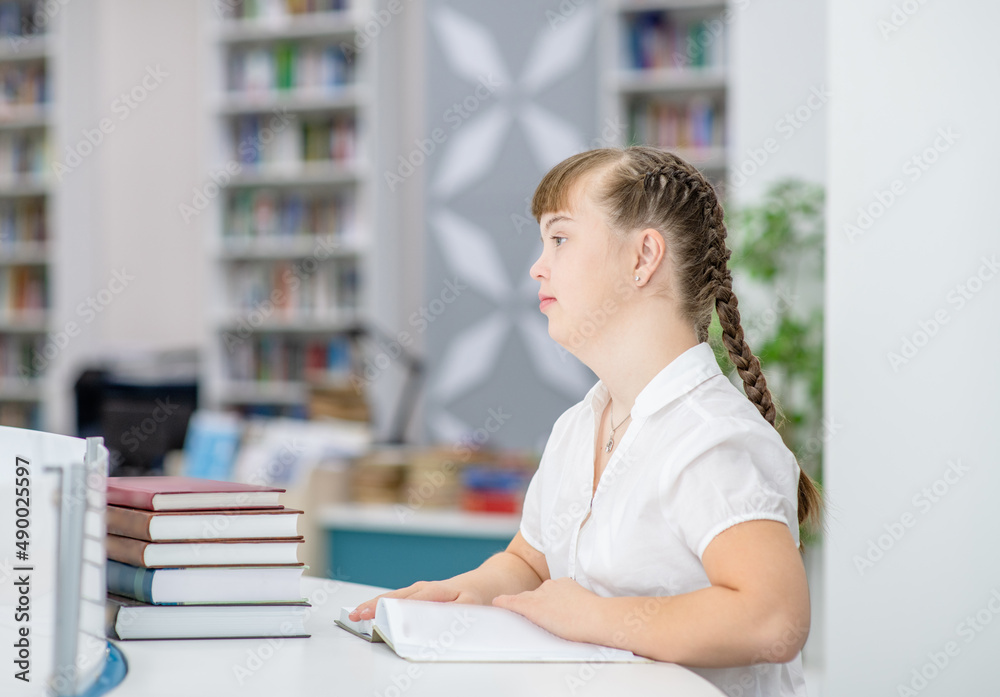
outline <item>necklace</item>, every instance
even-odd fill
[[[613,404],[610,408],[610,417],[611,433],[608,441],[605,446],[605,452],[610,453],[614,444],[614,437],[615,431],[623,425],[630,417],[630,411],[616,427],[613,423]]]

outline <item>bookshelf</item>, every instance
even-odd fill
[[[620,143],[652,145],[673,151],[699,168],[716,184],[724,183],[727,163],[726,143],[727,93],[726,46],[730,15],[725,0],[607,0],[606,10],[609,14],[603,39],[608,68],[603,75],[605,117],[611,123],[625,124]]]
[[[43,398],[42,381],[48,361],[45,354],[54,348],[47,345],[50,321],[51,229],[52,192],[46,173],[51,132],[51,36],[35,22],[40,3],[26,0],[6,0],[0,3],[0,424],[39,429],[43,424]]]
[[[227,1],[223,17],[217,18],[212,43],[217,57],[213,109],[213,176],[219,186],[211,223],[210,350],[206,367],[207,405],[246,414],[304,416],[309,384],[346,384],[354,360],[349,334],[367,314],[372,229],[370,135],[373,116],[372,51],[354,51],[356,29],[367,7],[363,0],[318,0],[307,3],[291,0]]]

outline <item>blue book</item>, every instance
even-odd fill
[[[185,476],[222,481],[229,481],[242,433],[242,426],[239,418],[233,414],[196,411],[190,419],[184,445],[185,461]]]
[[[138,567],[108,559],[106,567],[108,593],[156,605],[243,603],[297,603],[303,600],[300,584],[304,566],[277,566],[187,567],[156,569]]]

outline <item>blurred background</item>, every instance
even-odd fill
[[[724,198],[744,329],[780,405],[782,437],[826,493],[824,529],[804,533],[814,615],[804,658],[812,694],[950,694],[994,684],[988,661],[1000,639],[1000,559],[991,546],[1000,530],[989,504],[999,487],[996,370],[987,359],[998,337],[997,226],[987,207],[997,187],[996,45],[987,34],[1000,9],[986,2],[730,0],[2,0],[0,18],[0,424],[106,439],[115,475],[177,474],[286,487],[285,504],[305,509],[303,554],[312,574],[392,587],[464,571],[505,545],[517,528],[521,499],[555,418],[584,395],[597,377],[549,338],[528,270],[541,248],[529,200],[543,172],[570,154],[595,147],[645,142],[678,152],[702,170]],[[719,364],[735,377],[714,332]]]

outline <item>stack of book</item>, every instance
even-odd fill
[[[297,535],[297,517],[303,512],[285,508],[277,502],[284,489],[183,477],[112,477],[108,479],[107,534],[107,635],[114,639],[168,639],[286,637],[308,636],[304,624],[308,605],[301,596],[300,582],[304,567],[297,559],[297,547],[304,539]]]

